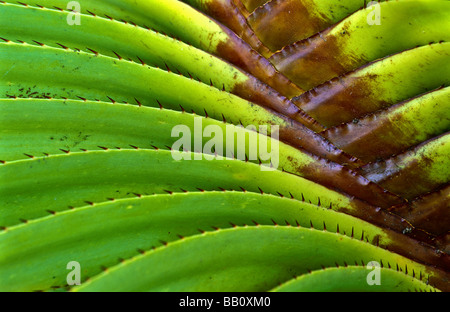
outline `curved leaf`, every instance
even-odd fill
[[[3,122],[4,144],[11,144],[12,148],[5,147],[4,151],[0,151],[1,160],[5,161],[38,157],[43,155],[67,153],[71,151],[88,150],[115,149],[135,147],[151,149],[160,148],[169,150],[182,139],[183,150],[208,153],[259,163],[292,173],[320,183],[334,189],[339,189],[350,194],[387,207],[401,203],[400,199],[390,194],[344,167],[329,162],[262,135],[208,118],[197,118],[189,114],[128,105],[61,100],[30,100],[17,99],[0,101],[0,108],[4,109]],[[23,115],[25,109],[29,113],[22,118],[27,118],[27,125],[17,128],[16,119]],[[207,148],[212,134],[207,135],[207,128],[214,130],[214,145]],[[361,217],[366,218],[367,205],[362,204]],[[178,134],[172,132],[178,127],[182,127],[182,133]],[[48,112],[52,113],[60,118],[48,117]],[[116,135],[110,132],[112,128],[118,131]],[[139,143],[144,145],[134,145]]]
[[[272,290],[275,292],[409,292],[413,291],[420,292],[434,292],[438,290],[428,285],[424,282],[396,270],[385,268],[381,268],[375,273],[379,276],[372,277],[370,273],[377,269],[368,269],[363,266],[347,266],[349,267],[329,268],[302,275]]]
[[[275,108],[277,102],[286,105],[287,100],[272,89],[252,76],[224,61],[180,41],[150,30],[117,21],[90,15],[80,15],[81,24],[74,26],[66,23],[71,13],[50,9],[0,3],[0,27],[5,29],[1,35],[4,39],[10,39],[16,41],[35,42],[56,47],[62,47],[79,48],[115,58],[129,59],[139,63],[146,64],[182,74],[186,77],[195,77],[205,83],[210,84],[221,90],[227,90],[236,95],[260,105]],[[309,123],[305,115],[305,124]],[[22,23],[24,19],[28,23]]]
[[[391,238],[380,229],[352,217],[307,203],[290,199],[261,194],[229,192],[213,193],[178,193],[117,200],[60,212],[10,228],[0,234],[0,245],[4,251],[0,258],[0,276],[3,282],[0,288],[7,291],[21,291],[44,290],[57,286],[65,286],[67,272],[65,264],[75,260],[82,264],[83,281],[102,272],[101,266],[108,267],[117,264],[119,259],[126,259],[138,254],[137,250],[142,250],[158,246],[206,231],[212,231],[216,228],[229,228],[234,226],[255,225],[291,224],[307,227],[314,223],[317,229],[322,230],[325,224],[327,231],[339,230],[357,236],[362,236],[368,241],[377,240],[381,246],[391,245]],[[32,263],[41,263],[38,267]],[[75,229],[70,231],[60,229]]]
[[[197,113],[217,119],[246,126],[275,125],[280,127],[279,137],[283,141],[319,156],[354,168],[360,166],[361,162],[337,149],[325,139],[300,123],[296,122],[224,92],[187,78],[151,67],[146,67],[123,60],[116,60],[103,56],[46,47],[22,45],[11,43],[0,43],[0,59],[6,60],[0,64],[0,69],[6,71],[2,78],[5,83],[0,89],[0,96],[10,98],[64,98],[107,101],[115,103],[137,103],[145,106],[162,107]],[[127,81],[128,87],[123,89],[123,81]],[[179,93],[173,93],[173,88],[178,89]],[[40,74],[45,66],[45,75]]]
[[[1,208],[1,224],[5,226],[18,223],[19,219],[32,219],[48,214],[47,210],[56,211],[83,205],[87,202],[101,202],[109,198],[123,198],[136,196],[135,194],[147,195],[158,193],[205,190],[239,190],[243,189],[254,192],[264,192],[272,194],[281,194],[298,198],[304,198],[316,203],[319,198],[322,205],[336,207],[351,207],[351,200],[345,196],[297,176],[279,171],[262,171],[259,165],[231,159],[218,159],[208,160],[205,155],[197,153],[182,153],[183,158],[191,160],[175,160],[171,151],[155,150],[108,150],[100,151],[74,153],[10,162],[0,166],[0,174],[3,180],[11,182],[0,186],[0,197],[3,204]],[[23,194],[23,189],[28,189],[27,193]],[[40,203],[37,207],[36,202]]]
[[[301,94],[302,90],[277,71],[270,62],[263,58],[246,43],[229,29],[184,3],[177,0],[148,0],[144,1],[126,0],[106,0],[101,3],[96,0],[78,0],[82,13],[101,16],[127,22],[158,31],[177,38],[198,48],[227,60],[253,75],[288,98]],[[69,3],[64,0],[47,0],[43,3],[36,4],[35,0],[26,0],[19,2],[25,5],[38,6],[44,3],[48,7],[56,7],[62,10],[66,9]]]
[[[375,261],[380,261],[392,267],[397,265],[409,274],[422,274],[422,278],[430,279],[430,284],[439,283],[440,273],[428,271],[424,266],[366,243],[333,233],[301,228],[264,226],[228,229],[191,237],[170,244],[166,247],[161,247],[126,261],[112,268],[74,289],[76,291],[102,291],[108,289],[112,291],[224,291],[266,291],[296,275],[305,273],[309,270],[338,265]]]
[[[280,102],[272,102],[271,105],[278,106],[277,110],[282,110],[298,122],[278,115],[227,93],[185,77],[149,66],[89,53],[77,52],[55,48],[18,44],[6,42],[0,44],[0,58],[9,60],[1,63],[1,69],[6,72],[2,79],[8,83],[0,89],[3,97],[48,97],[83,98],[117,102],[136,103],[147,106],[158,106],[157,99],[166,107],[178,110],[186,109],[201,113],[206,112],[217,119],[222,120],[229,110],[235,114],[234,120],[237,124],[240,119],[245,120],[245,115],[263,115],[268,116],[279,124],[285,124],[301,132],[296,135],[302,135],[302,131],[312,135],[316,141],[318,137],[329,147],[329,143],[300,123],[305,123],[314,130],[324,129],[287,99]],[[247,114],[241,115],[228,107],[237,102],[237,105],[246,106]],[[123,80],[128,82],[127,88],[123,88]],[[174,93],[172,88],[176,88],[180,92]],[[41,74],[44,66],[46,75]],[[58,79],[58,83],[54,83],[53,79]]]

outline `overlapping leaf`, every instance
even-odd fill
[[[367,22],[373,8],[362,8],[362,1],[341,1],[339,5],[325,1],[170,0],[160,1],[79,0],[81,25],[69,25],[66,20],[77,14],[62,0],[49,0],[42,4],[27,0],[17,3],[1,2],[0,53],[0,120],[1,231],[0,290],[66,290],[66,262],[78,259],[83,267],[83,284],[74,291],[195,291],[199,290],[236,291],[370,291],[365,265],[373,260],[381,265],[382,291],[425,291],[448,290],[450,259],[448,253],[448,130],[448,42],[450,9],[448,1],[390,1],[381,3],[381,26]],[[245,143],[266,141],[268,137],[236,126],[278,125],[280,137],[278,167],[264,172],[260,157],[249,159],[253,148],[226,141],[227,131],[244,134]],[[171,132],[178,125],[202,135],[208,125],[219,131],[226,143],[203,153],[209,137],[187,139],[187,146],[173,148],[176,139]],[[178,162],[173,155],[187,158]]]

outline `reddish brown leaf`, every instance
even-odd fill
[[[197,3],[197,8],[202,10],[206,14],[210,16],[226,26],[230,29],[250,45],[255,50],[265,57],[270,57],[272,54],[268,48],[262,44],[258,37],[257,37],[249,26],[245,17],[240,9],[236,5],[234,0],[217,0],[203,3],[200,8]]]
[[[274,64],[276,68],[290,79],[297,85],[305,90],[309,90],[314,87],[319,85],[335,77],[342,75],[353,68],[345,66],[340,62],[339,57],[341,54],[341,50],[335,37],[329,36],[326,41],[321,38],[326,35],[329,30],[317,34],[309,38],[295,43],[286,47],[279,52],[274,54],[269,60]],[[355,63],[364,64],[365,60],[359,59],[355,55],[356,61]]]
[[[446,43],[423,46],[404,51],[378,60],[363,66],[354,71],[320,85],[294,99],[294,103],[326,127],[331,127],[339,125],[384,108],[447,84],[450,80],[449,69],[450,45]]]
[[[448,255],[450,254],[450,232],[447,232],[436,239],[436,244],[438,248]]]
[[[397,215],[385,210],[371,206],[357,199],[353,199],[351,205],[353,209],[338,209],[338,211],[351,215],[378,226],[384,230],[391,240],[387,245],[379,245],[383,248],[423,263],[429,264],[447,271],[450,269],[450,257],[436,248],[440,248],[442,244],[436,241],[436,237],[420,229],[416,228],[404,219]],[[374,237],[370,244],[378,245],[378,237]]]
[[[443,235],[450,230],[450,216],[449,212],[450,206],[450,184],[449,184],[437,191],[418,198],[408,204],[392,209],[393,212],[403,217],[416,227],[423,229],[437,236]]]
[[[379,159],[383,159],[402,152],[409,148],[443,133],[450,128],[450,117],[447,104],[450,99],[450,87],[434,91],[395,105],[385,110],[380,111],[360,119],[328,129],[321,134],[339,148],[365,162],[373,162]]]
[[[292,82],[285,76],[275,69],[275,67],[265,58],[251,48],[249,44],[235,34],[229,29],[224,26],[222,26],[224,32],[229,36],[229,40],[218,45],[216,51],[216,55],[225,59],[238,67],[251,74],[276,90],[281,94],[289,98],[292,98],[304,93],[304,90],[299,87]]]
[[[326,28],[332,24],[323,16],[318,16],[312,13],[315,8],[306,8],[305,1],[293,0],[273,0],[256,9],[248,18],[248,22],[255,33],[260,39],[271,51],[275,52],[293,43],[307,38]]]
[[[402,154],[393,157],[385,161],[368,164],[359,169],[362,175],[386,189],[406,199],[411,200],[425,193],[431,192],[450,182],[449,177],[450,173],[448,152],[450,144],[450,133],[447,133],[426,142],[425,142]]]
[[[354,77],[350,74],[339,78],[335,78],[314,88],[307,92],[293,99],[293,102],[319,121],[326,127],[331,127],[336,126],[362,116],[366,114],[391,105],[393,103],[386,103],[373,95],[374,81],[377,77],[373,75],[366,75],[359,77]]]
[[[402,198],[386,190],[346,167],[317,157],[315,161],[306,166],[298,164],[295,158],[288,157],[288,159],[294,169],[293,174],[297,174],[307,179],[325,186],[333,190],[339,191],[360,199],[376,207],[387,209],[393,206],[399,205],[405,202]]]
[[[291,120],[287,117],[278,114],[278,116],[285,121],[285,125],[279,127],[279,137],[281,141],[299,149],[303,149],[308,152],[324,159],[326,159],[344,166],[355,169],[365,164],[355,157],[349,155],[336,147],[323,137],[312,130],[309,129],[301,123]]]
[[[427,1],[386,1],[379,4],[382,22],[378,26],[368,22],[368,17],[372,12],[372,8],[362,9],[331,27],[304,40],[285,47],[282,51],[274,54],[270,59],[274,66],[299,86],[306,90],[360,67],[367,63],[389,55],[434,42],[448,42],[449,35],[447,23],[449,19],[448,11],[450,4],[446,1],[431,2]],[[402,17],[407,12],[409,22],[405,23]],[[416,33],[416,36],[408,36],[404,34]]]
[[[243,83],[237,84],[230,92],[239,96],[247,100],[277,112],[298,122],[304,125],[313,131],[320,132],[324,130],[324,127],[298,107],[291,100],[277,92],[269,86],[253,77],[249,76],[249,80]]]
[[[241,1],[242,0],[233,0],[233,2],[243,16],[247,19],[250,14],[247,9]]]

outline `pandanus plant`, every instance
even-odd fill
[[[82,0],[71,2],[64,0],[0,1],[0,161],[0,281],[1,291],[449,291],[450,263],[448,256],[450,152],[450,2],[442,0],[404,0],[370,3],[360,0]],[[68,263],[79,263],[80,285],[69,284]],[[195,134],[181,145],[174,129],[178,126]],[[277,163],[262,158],[266,147],[277,147]],[[378,263],[378,283],[370,283],[369,274]],[[229,140],[229,133],[244,137],[245,141]],[[211,144],[213,133],[219,140],[223,145]]]

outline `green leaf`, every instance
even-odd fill
[[[159,148],[169,150],[179,141],[178,137],[182,136],[182,150],[209,153],[259,163],[289,172],[359,197],[359,193],[370,202],[378,198],[388,206],[401,201],[394,196],[389,196],[381,189],[375,185],[367,186],[368,181],[342,166],[323,160],[303,151],[269,138],[263,135],[208,118],[197,117],[191,114],[129,105],[82,101],[56,100],[13,99],[0,101],[0,107],[3,112],[0,130],[4,136],[3,147],[0,151],[0,160],[5,161],[25,159],[42,156],[87,150],[113,149],[134,147],[146,149]],[[214,150],[211,149],[211,134],[207,134],[207,129],[214,130]],[[16,122],[17,118],[24,118],[28,121],[19,128]],[[182,133],[174,132],[175,127],[182,127]],[[350,186],[348,181],[355,181]]]
[[[331,266],[375,261],[381,261],[386,265],[393,267],[397,265],[409,274],[424,272],[425,267],[409,260],[366,243],[337,234],[302,228],[263,226],[228,229],[191,237],[175,242],[137,256],[109,269],[103,273],[74,289],[76,291],[120,291],[124,290],[133,291],[267,291],[297,275],[313,270]],[[427,272],[422,274],[423,278],[432,280],[436,275]]]
[[[236,124],[251,125],[279,125],[281,129],[280,134],[281,139],[324,157],[329,157],[336,161],[352,163],[356,161],[335,148],[325,139],[299,122],[294,121],[235,96],[191,79],[153,67],[90,53],[78,52],[54,48],[10,43],[0,43],[0,70],[5,72],[1,79],[4,83],[0,88],[0,96],[7,98],[60,98],[96,100],[117,103],[134,103],[146,106],[167,108],[195,113]],[[314,129],[314,122],[295,108],[291,113]],[[283,109],[291,110],[292,102],[283,102]],[[123,81],[127,81],[127,87],[123,88]],[[172,92],[175,88],[179,92]]]
[[[234,226],[257,225],[289,224],[307,227],[314,225],[317,230],[339,231],[357,236],[364,236],[367,241],[376,241],[382,246],[391,245],[391,238],[383,230],[355,218],[304,202],[291,199],[253,193],[223,192],[206,192],[202,193],[178,193],[117,200],[64,211],[10,228],[0,233],[0,248],[5,251],[0,258],[0,276],[3,282],[1,289],[5,291],[21,291],[44,290],[57,286],[65,286],[67,273],[66,264],[72,261],[78,261],[82,267],[83,281],[102,272],[101,268],[116,265],[120,259],[126,259],[136,255],[139,250],[144,250],[197,234],[201,231],[212,231],[216,228],[229,228]]]
[[[243,69],[284,95],[290,98],[302,93],[303,91],[278,72],[268,60],[262,58],[245,42],[230,30],[186,4],[177,0],[148,0],[144,1],[124,0],[106,0],[101,3],[96,0],[78,0],[80,8],[84,14],[97,15],[121,21],[129,22],[147,28],[151,28],[162,33],[167,34],[193,46],[227,60]],[[48,7],[54,7],[71,12],[66,0],[47,0],[44,4]],[[35,1],[25,0],[21,4],[35,6]],[[84,20],[80,20],[81,26]]]
[[[36,42],[50,46],[76,48],[97,53],[115,58],[130,59],[137,63],[143,63],[182,74],[187,77],[194,77],[221,90],[226,90],[248,100],[252,100],[259,104],[273,106],[274,102],[283,100],[270,89],[254,77],[234,66],[214,56],[185,43],[154,31],[118,21],[91,15],[80,15],[81,25],[71,25],[66,22],[70,17],[70,12],[28,6],[5,4],[0,4],[0,27],[4,28],[1,37],[15,41],[19,40],[31,43]],[[24,19],[28,23],[23,23]]]
[[[349,267],[329,268],[322,270],[314,271],[309,274],[305,274],[278,287],[272,290],[274,292],[409,292],[413,291],[420,292],[434,292],[438,290],[422,281],[393,269],[383,268],[378,268],[371,266],[369,268],[362,266],[347,266]]]
[[[353,206],[349,198],[303,178],[280,171],[262,171],[259,165],[231,159],[207,160],[205,155],[197,153],[185,153],[181,155],[192,160],[175,160],[171,151],[155,150],[110,150],[74,153],[10,162],[0,166],[0,177],[9,184],[0,185],[0,198],[2,203],[0,225],[7,226],[19,223],[19,219],[29,220],[46,215],[50,211],[59,211],[89,203],[103,202],[109,198],[123,198],[158,193],[206,190],[243,190],[276,194],[291,195],[297,198],[304,198],[316,203],[320,200],[322,206],[336,208],[343,207],[347,209]],[[359,208],[356,200],[353,209]]]

